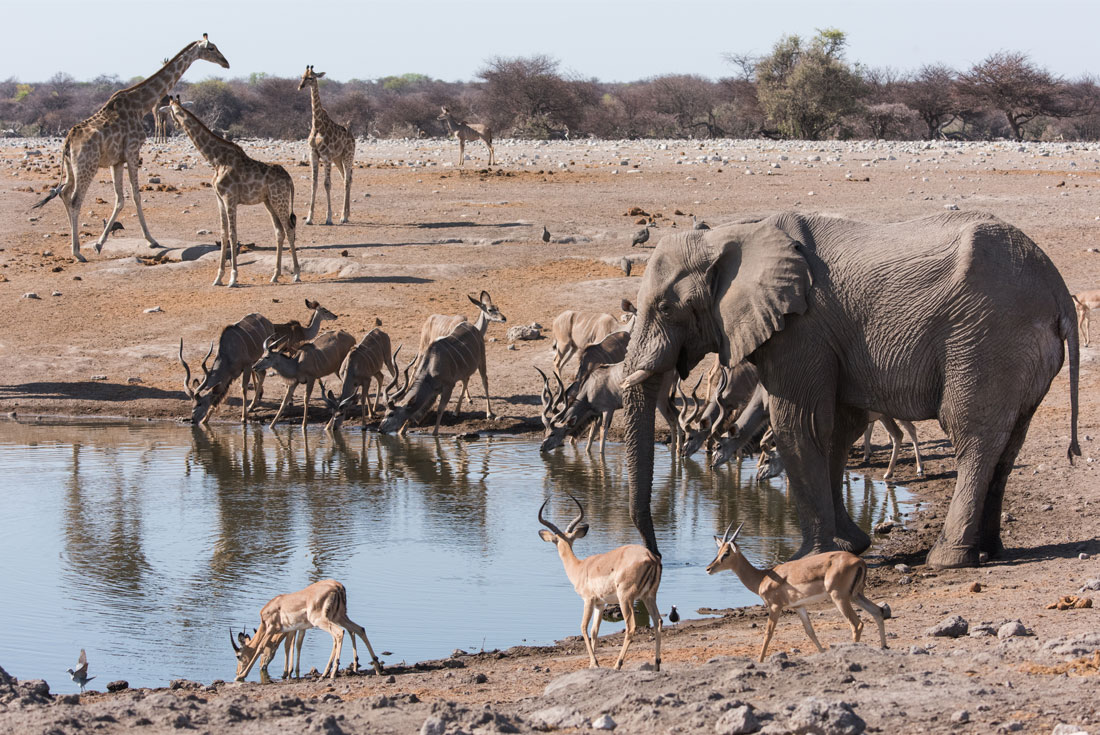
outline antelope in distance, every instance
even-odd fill
[[[555,353],[554,364],[554,372],[560,375],[562,368],[575,354],[587,346],[600,342],[611,333],[618,331],[630,331],[636,311],[631,302],[624,299],[621,305],[628,321],[624,322],[607,313],[593,312],[564,311],[554,319],[551,329],[553,340],[552,349]]]
[[[293,282],[300,282],[300,269],[295,247],[296,217],[293,211],[294,199],[293,178],[280,164],[270,164],[253,159],[237,144],[224,139],[211,131],[196,115],[183,107],[178,97],[170,99],[169,108],[175,121],[186,133],[195,146],[214,169],[212,185],[219,208],[222,238],[218,272],[212,285],[221,286],[227,253],[231,262],[230,287],[236,286],[238,276],[237,261],[238,246],[237,221],[237,208],[241,205],[263,204],[269,213],[276,235],[277,246],[275,267],[270,283],[277,283],[280,275],[284,240],[288,242],[293,268]]]
[[[253,368],[254,363],[263,356],[265,340],[271,337],[274,328],[270,321],[258,313],[252,313],[223,329],[219,338],[218,354],[212,369],[208,369],[206,363],[213,351],[213,343],[201,364],[205,376],[201,383],[196,379],[192,382],[190,368],[183,357],[183,339],[180,340],[179,360],[185,371],[184,391],[192,402],[192,423],[205,425],[214,411],[226,395],[231,384],[237,377],[241,377],[242,395],[241,423],[247,422],[247,412],[257,409],[263,394],[264,373]],[[255,392],[251,405],[248,405],[247,395],[250,379],[255,383]]]
[[[322,394],[332,414],[326,426],[326,431],[340,430],[346,408],[354,404],[357,394],[361,396],[362,423],[366,427],[368,412],[372,420],[379,407],[383,388],[383,367],[387,368],[395,384],[398,376],[397,359],[401,346],[390,355],[391,342],[388,335],[376,326],[348,354],[343,367],[343,380],[339,397],[334,396],[332,390]],[[373,402],[369,400],[369,391],[372,380],[377,382],[375,398]]]
[[[302,429],[307,425],[309,404],[314,384],[318,379],[337,372],[349,351],[355,346],[354,336],[344,331],[324,333],[313,342],[302,345],[293,357],[276,351],[280,346],[273,337],[268,337],[263,344],[263,355],[253,366],[254,372],[272,368],[287,382],[287,390],[279,410],[269,425],[273,428],[291,401],[298,384],[306,384],[303,408]]]
[[[312,313],[308,325],[304,327],[296,320],[273,325],[273,335],[276,341],[280,342],[280,350],[290,355],[295,354],[302,345],[316,338],[323,321],[333,321],[337,319],[336,315],[315,301],[305,299],[305,305]]]
[[[447,106],[442,106],[442,112],[437,119],[445,122],[460,144],[460,166],[464,166],[464,149],[466,142],[481,139],[488,147],[489,155],[488,166],[494,165],[495,161],[494,149],[492,144],[493,132],[491,128],[483,124],[469,124],[457,120]]]
[[[622,361],[613,365],[600,365],[591,370],[581,383],[562,389],[560,377],[558,393],[551,392],[546,374],[536,368],[542,377],[544,384],[542,396],[542,420],[545,430],[540,452],[548,452],[562,446],[566,437],[576,437],[588,427],[598,425],[600,429],[600,455],[604,452],[606,436],[615,412],[622,408]],[[675,453],[680,439],[678,430],[679,424],[675,408],[667,398],[658,402],[658,409],[670,427],[672,448]],[[667,397],[675,381],[675,371],[669,371],[663,381],[659,394]],[[590,432],[585,451],[589,452],[592,436]]]
[[[662,619],[656,600],[662,572],[661,559],[641,545],[626,545],[579,560],[573,550],[573,543],[587,534],[590,525],[583,523],[584,509],[578,500],[570,494],[579,511],[564,532],[542,516],[549,499],[545,500],[538,512],[538,521],[548,529],[538,531],[542,540],[555,544],[566,573],[576,592],[584,602],[581,631],[590,659],[590,668],[598,668],[596,653],[599,629],[604,608],[608,605],[618,603],[626,624],[623,645],[615,664],[615,670],[621,669],[635,631],[634,601],[641,599],[654,622],[655,640],[655,670],[660,671]],[[589,622],[595,610],[595,619],[589,632]]]
[[[346,589],[339,581],[327,579],[312,584],[296,592],[278,595],[270,600],[260,611],[261,624],[251,638],[240,632],[235,642],[232,630],[229,637],[238,661],[235,681],[242,681],[247,677],[255,663],[260,660],[261,681],[268,682],[267,667],[279,643],[284,641],[288,655],[290,639],[296,638],[295,678],[299,675],[300,655],[305,631],[316,627],[327,632],[333,637],[333,647],[327,664],[321,676],[334,679],[338,671],[345,629],[350,633],[354,659],[352,669],[357,671],[359,666],[355,637],[361,638],[371,656],[374,669],[379,676],[383,673],[381,663],[375,655],[363,628],[347,617]],[[287,660],[284,669],[284,678],[288,674],[290,666]]]
[[[419,365],[413,382],[397,393],[389,402],[386,414],[379,428],[382,433],[406,433],[408,425],[418,423],[438,400],[437,416],[432,435],[437,436],[444,412],[457,383],[463,383],[454,412],[458,415],[469,378],[476,371],[480,372],[486,399],[486,419],[496,418],[491,409],[486,368],[484,332],[466,322],[459,322],[451,333],[430,343]]]
[[[681,448],[681,457],[690,457],[706,443],[709,454],[713,444],[724,431],[727,418],[738,414],[751,398],[759,380],[755,367],[744,361],[731,368],[726,368],[716,361],[712,376],[708,376],[708,394],[714,393],[704,403],[698,400],[695,389],[693,389],[690,399],[683,393],[682,386],[678,389],[683,400],[684,408],[680,415],[681,429],[686,438]],[[717,376],[716,386],[709,378]],[[687,408],[690,400],[691,408]]]
[[[853,601],[876,621],[882,649],[887,649],[884,621],[888,613],[863,595],[867,574],[867,565],[863,559],[847,551],[826,552],[789,561],[772,568],[761,570],[752,565],[739,549],[736,540],[744,523],[730,536],[731,522],[721,538],[714,537],[719,552],[705,570],[711,575],[726,569],[733,571],[747,588],[762,598],[769,617],[758,661],[763,662],[777,622],[784,609],[793,608],[799,616],[809,638],[820,651],[825,650],[817,638],[806,610],[807,605],[830,600],[850,623],[854,643],[860,641],[863,625],[852,607]]]
[[[1089,346],[1090,342],[1089,326],[1090,324],[1090,313],[1092,309],[1100,308],[1100,289],[1081,292],[1071,296],[1073,300],[1078,322],[1078,327],[1083,338],[1083,346]]]
[[[465,315],[450,315],[432,314],[425,321],[421,328],[417,355],[412,364],[417,367],[421,358],[426,354],[429,344],[435,340],[450,334],[459,323],[468,321]],[[468,295],[468,299],[478,308],[479,313],[474,327],[484,334],[487,328],[487,321],[506,323],[507,319],[493,302],[488,292],[482,291],[476,300],[472,295]],[[471,399],[467,393],[466,398]]]

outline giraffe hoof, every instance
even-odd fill
[[[271,277],[270,282],[271,283],[276,285],[279,281],[279,277],[277,272],[276,274]]]
[[[165,246],[160,245],[158,242],[154,241],[149,241],[149,248],[152,249],[158,249],[165,248]]]
[[[77,253],[73,255],[77,261],[82,263],[86,263],[87,261],[86,257],[79,253]]]
[[[313,225],[313,222],[311,218],[306,218],[303,222],[307,225]]]
[[[295,272],[293,280],[296,284],[301,282],[300,273]]]
[[[103,244],[103,243],[98,241],[93,244],[93,248],[94,250],[97,254],[101,253]]]

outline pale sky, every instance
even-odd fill
[[[997,50],[1026,51],[1035,63],[1070,78],[1100,73],[1096,36],[1100,29],[1100,4],[1093,0],[928,0],[911,2],[810,0],[545,0],[407,0],[403,2],[346,2],[338,0],[56,0],[47,4],[26,2],[2,4],[6,42],[0,46],[0,77],[41,82],[62,71],[84,81],[106,73],[125,79],[155,72],[163,60],[206,32],[231,63],[230,71],[200,62],[184,78],[194,82],[211,76],[245,77],[254,72],[297,77],[308,63],[337,80],[368,79],[414,72],[449,81],[473,79],[488,57],[547,54],[560,60],[562,72],[609,81],[632,81],[669,73],[693,73],[717,79],[734,71],[723,59],[724,52],[764,54],[783,34],[813,35],[818,28],[835,27],[848,34],[848,61],[906,71],[939,61],[962,71]]]

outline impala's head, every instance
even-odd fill
[[[312,64],[306,67],[298,88],[300,91],[308,86],[315,86],[318,80],[325,76],[325,72],[314,72]]]
[[[192,402],[192,424],[206,423],[211,410],[220,398],[224,396],[225,390],[219,391],[220,386],[211,384],[211,371],[208,367],[207,363],[213,351],[213,341],[201,364],[205,377],[201,383],[198,378],[192,379],[189,367],[183,357],[183,341],[181,337],[179,351],[179,360],[185,371],[185,379],[183,385],[185,393]]]
[[[252,637],[248,636],[244,630],[235,634],[230,628],[230,640],[237,659],[237,667],[234,681],[244,681],[258,657],[259,652],[258,647],[259,637],[255,628]]]
[[[731,537],[729,533],[732,526],[731,522],[722,537],[714,536],[718,550],[715,558],[706,568],[707,573],[711,575],[726,569],[732,570],[734,560],[742,554],[736,543],[736,539],[743,525],[743,521]]]
[[[493,303],[491,298],[487,291],[483,290],[477,298],[472,295],[468,295],[469,300],[484,314],[489,321],[500,322],[504,323],[508,320]]]
[[[549,497],[540,507],[538,514],[538,521],[550,530],[540,530],[539,534],[542,540],[556,544],[564,543],[571,548],[574,541],[585,536],[589,529],[589,525],[582,522],[584,515],[583,505],[570,493],[570,498],[576,503],[579,513],[569,524],[564,532],[555,525],[543,517],[542,513],[549,501]]]
[[[201,41],[197,41],[197,49],[198,53],[197,58],[214,63],[226,69],[230,69],[230,64],[213,43],[209,41],[208,36],[205,32]]]
[[[337,315],[336,315],[326,308],[320,305],[319,302],[306,299],[305,302],[306,308],[316,313],[321,321],[333,321],[337,319]]]

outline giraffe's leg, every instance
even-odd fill
[[[300,267],[296,252],[296,227],[294,214],[292,205],[288,203],[285,216],[283,219],[283,227],[287,239],[291,257],[293,269],[293,281],[297,283],[301,281],[300,274]]]
[[[219,192],[217,199],[222,231],[219,261],[217,274],[212,286],[221,286],[225,268],[225,263],[228,243],[230,242],[230,236],[229,223],[226,204]]]
[[[275,230],[277,241],[276,263],[273,275],[270,280],[271,283],[277,283],[281,270],[281,266],[283,246],[285,231],[284,226],[270,199],[264,202],[265,206],[268,210]]]
[[[229,234],[229,250],[231,261],[231,272],[228,287],[236,287],[238,276],[237,254],[238,246],[237,223],[236,218],[237,203],[234,199],[225,203],[227,214]]]
[[[344,184],[344,197],[342,217],[340,221],[341,224],[348,223],[350,216],[350,200],[352,180],[352,172],[354,161],[354,154],[346,160],[342,168]]]
[[[333,224],[332,219],[331,192],[331,185],[332,163],[331,159],[324,162],[324,185],[326,196],[327,211],[325,224],[330,226]]]
[[[86,258],[80,253],[79,228],[79,216],[81,207],[88,189],[97,170],[93,161],[81,166],[78,160],[70,171],[75,170],[75,177],[70,173],[70,180],[75,179],[68,191],[63,190],[60,196],[66,208],[70,223],[72,239],[72,256],[80,262],[86,262]]]
[[[115,205],[111,215],[106,222],[104,229],[100,237],[94,244],[95,253],[100,253],[103,245],[106,241],[110,231],[117,218],[119,213],[123,207],[124,201],[124,194],[123,163],[118,163],[111,167],[113,184],[115,189]]]
[[[161,247],[150,233],[145,220],[139,188],[137,171],[139,158],[136,154],[131,160],[127,161],[126,165],[130,179],[131,191],[141,228],[144,236],[151,248],[157,248]]]
[[[317,149],[311,145],[311,162],[312,180],[311,187],[310,204],[305,223],[308,225],[313,225],[316,192],[318,175],[319,157]]]

